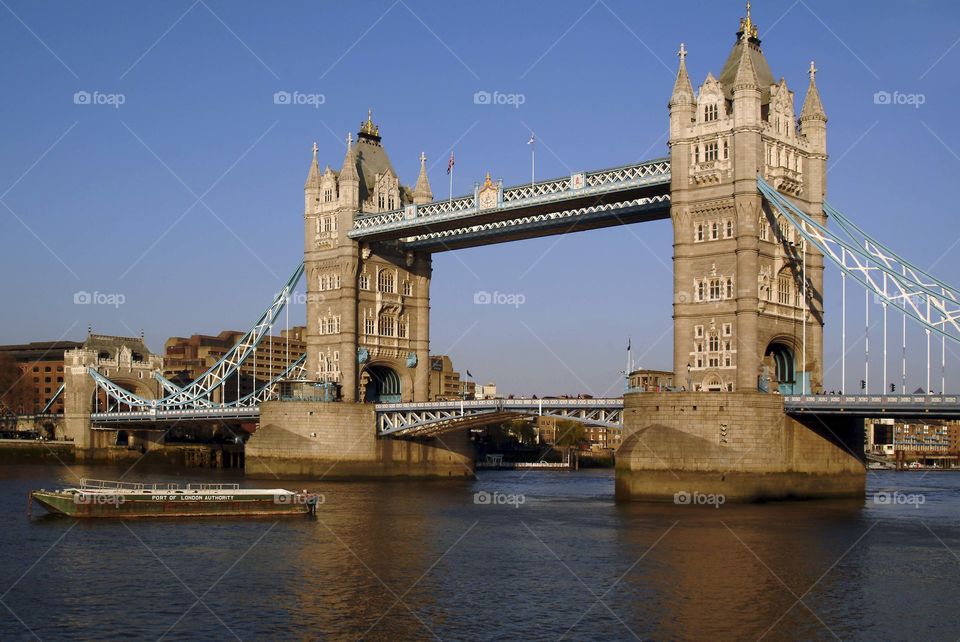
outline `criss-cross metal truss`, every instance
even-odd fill
[[[831,230],[814,219],[763,179],[757,178],[759,189],[767,200],[805,240],[810,243],[845,273],[875,295],[878,301],[903,312],[929,331],[943,336],[960,344],[960,290],[952,287],[911,263],[871,237],[838,210],[825,203],[823,212],[838,225],[836,230]]]
[[[549,219],[532,216],[552,212],[563,213],[560,218],[614,211],[618,207],[637,205],[639,196],[660,197],[657,201],[644,201],[644,205],[667,202],[662,218],[669,216],[670,163],[668,159],[654,160],[591,172],[577,172],[568,176],[511,187],[494,186],[497,191],[495,203],[482,201],[480,186],[471,195],[419,205],[411,204],[402,209],[356,217],[353,228],[347,235],[356,240],[392,240],[417,241],[426,246],[430,234],[437,232],[474,233],[480,232],[477,226],[493,223],[507,223],[513,227],[541,223]],[[597,209],[591,206],[607,204],[613,206]]]
[[[237,373],[246,360],[251,356],[265,337],[270,333],[280,314],[289,302],[293,290],[302,277],[305,265],[302,260],[299,265],[272,302],[249,331],[222,357],[202,375],[182,388],[155,373],[153,377],[159,381],[166,394],[162,399],[146,399],[135,395],[102,375],[93,368],[87,368],[98,387],[106,392],[108,398],[132,408],[155,409],[191,409],[223,406],[212,401],[212,394],[219,387],[224,386],[228,378]],[[295,371],[302,363],[303,357],[287,369],[287,373]],[[247,396],[253,399],[262,388]],[[274,378],[268,385],[276,382],[279,378]],[[240,400],[231,403],[237,404]]]
[[[161,386],[167,395],[183,394],[183,389],[165,378],[160,372],[154,372],[153,375],[154,378]]]
[[[224,409],[244,409],[258,406],[264,401],[279,398],[279,383],[286,381],[302,380],[305,375],[306,354],[303,354],[279,374],[251,392],[233,401],[196,407],[178,407],[161,404],[162,400],[147,399],[118,386],[93,368],[88,368],[88,372],[99,388],[107,393],[108,400],[115,404],[128,406],[131,410],[124,412],[102,412],[95,415],[99,420],[108,419],[107,415],[116,415],[117,420],[127,420],[131,414],[154,414],[158,411],[192,411],[191,418],[203,418],[205,411],[209,411],[212,417],[219,417]]]
[[[460,427],[459,422],[487,417],[494,421],[509,415],[538,416],[548,416],[577,421],[584,424],[622,429],[623,398],[608,399],[514,399],[382,404],[376,404],[377,426],[378,434],[382,436],[407,437],[427,436],[435,432],[438,426]]]

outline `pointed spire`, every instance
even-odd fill
[[[734,92],[738,89],[760,89],[759,82],[755,67],[752,59],[750,46],[745,42],[738,45],[742,48],[736,76],[733,84]]]
[[[681,43],[678,55],[680,62],[676,80],[671,98],[669,104],[671,106],[683,104],[690,105],[694,104],[694,94],[692,85],[685,64],[685,59],[688,53],[683,42]]]
[[[746,17],[740,19],[740,23],[738,35],[739,39],[748,38],[746,39],[758,40],[758,26],[752,21],[751,10],[751,2],[748,0],[746,3]]]
[[[420,170],[413,194],[413,200],[415,204],[423,204],[431,202],[433,198],[426,171],[426,158],[425,153],[421,152],[420,159]]]
[[[821,120],[826,121],[826,116],[816,84],[815,79],[817,71],[814,61],[811,61],[809,72],[810,81],[800,116],[801,120]]]
[[[347,180],[359,181],[359,177],[357,169],[356,159],[352,143],[352,133],[348,133],[347,138],[347,150],[345,155],[344,162],[339,175],[340,182]]]
[[[312,160],[304,188],[309,189],[313,188],[319,191],[320,187],[320,173],[317,155],[318,147],[315,141],[312,149],[313,155]]]

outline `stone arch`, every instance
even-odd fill
[[[779,336],[772,339],[768,344],[764,352],[764,357],[770,359],[772,368],[771,377],[776,380],[781,394],[793,394],[797,384],[796,375],[797,364],[795,354],[795,343],[792,338]]]
[[[717,372],[710,372],[703,377],[701,385],[701,390],[707,392],[721,392],[727,390],[722,377]]]
[[[361,379],[365,382],[364,401],[375,403],[396,403],[402,401],[404,390],[403,379],[399,371],[391,365],[383,363],[373,363],[364,368],[362,375],[367,375]]]

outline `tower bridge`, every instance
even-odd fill
[[[348,142],[339,170],[320,165],[315,144],[304,188],[304,258],[287,284],[244,338],[204,375],[183,388],[162,381],[164,396],[152,399],[125,388],[90,360],[75,357],[66,386],[68,420],[81,447],[91,447],[89,425],[168,421],[176,418],[259,417],[260,427],[249,443],[248,472],[327,475],[334,467],[349,475],[462,475],[473,467],[467,443],[453,438],[465,426],[507,417],[549,413],[625,430],[618,455],[617,496],[660,500],[690,487],[738,498],[850,495],[863,492],[862,421],[863,416],[958,416],[957,396],[822,396],[823,381],[824,267],[827,260],[848,280],[877,295],[884,308],[902,313],[930,337],[960,343],[960,292],[867,235],[854,221],[826,202],[827,118],[811,62],[800,111],[786,79],[776,80],[762,51],[759,30],[748,9],[719,75],[708,74],[696,92],[686,66],[687,48],[681,44],[676,79],[668,101],[669,157],[508,187],[488,176],[470,195],[435,201],[422,154],[415,186],[402,186],[371,112]],[[495,402],[429,402],[429,304],[434,252],[669,218],[674,232],[673,373],[683,390],[662,393],[630,392],[623,397],[578,403],[514,400]],[[250,397],[219,403],[217,393],[271,331],[302,277],[307,288],[307,351],[297,369],[266,383]],[[334,403],[283,399],[278,388],[291,382],[338,388],[342,400]],[[103,413],[89,407],[95,387],[114,402]]]

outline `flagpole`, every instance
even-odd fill
[[[531,144],[531,187],[533,187],[535,183],[535,142]]]
[[[535,135],[532,131],[530,137],[527,143],[531,148],[531,188],[533,189],[535,182]]]
[[[453,165],[450,166],[449,177],[450,175],[449,182],[449,202],[452,203],[452,194],[453,172]]]

